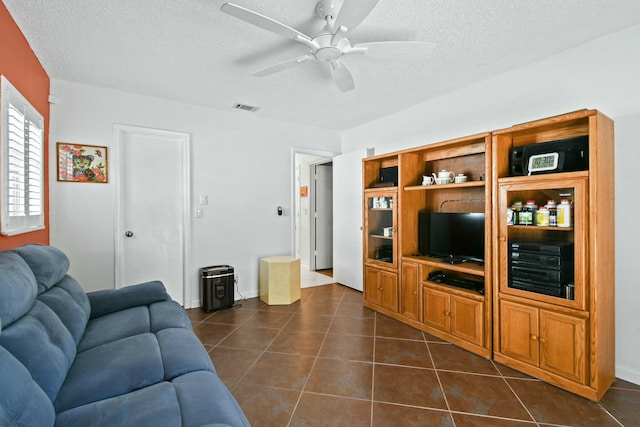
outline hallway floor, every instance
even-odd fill
[[[301,288],[314,287],[324,285],[331,284],[335,282],[333,278],[324,274],[314,271],[308,269],[301,265]]]
[[[361,293],[337,284],[302,289],[302,300],[288,306],[268,306],[256,298],[240,301],[241,306],[207,314],[198,309],[187,310],[197,334],[209,352],[219,375],[235,396],[253,426],[535,426],[640,426],[640,386],[619,379],[599,403],[594,403],[471,353],[363,307]]]

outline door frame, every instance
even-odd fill
[[[298,213],[296,210],[296,197],[299,197],[299,190],[296,186],[296,154],[302,154],[325,157],[327,162],[332,161],[333,157],[337,156],[339,153],[328,151],[317,150],[299,147],[291,147],[291,165],[290,169],[291,173],[291,195],[290,199],[291,213],[291,255],[295,257],[296,251],[296,217]]]
[[[115,233],[114,237],[115,255],[115,289],[123,287],[124,240],[123,236],[125,232],[122,199],[124,192],[124,184],[122,179],[122,145],[127,135],[138,135],[168,137],[176,139],[182,146],[182,152],[183,156],[182,169],[183,186],[182,191],[182,220],[180,225],[182,232],[180,238],[182,245],[181,251],[182,255],[183,304],[184,308],[191,308],[192,304],[191,295],[190,273],[191,224],[190,208],[191,204],[191,133],[166,130],[131,125],[113,124],[114,142],[110,156],[110,167],[112,175],[115,179],[116,188],[115,213]]]

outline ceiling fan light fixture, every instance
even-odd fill
[[[259,110],[259,107],[249,105],[240,103],[236,103],[233,107],[235,109],[237,109],[250,112],[255,112]]]

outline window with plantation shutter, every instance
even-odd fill
[[[1,219],[0,230],[3,235],[10,235],[19,234],[44,228],[43,188],[44,184],[43,161],[43,118],[10,83],[6,78],[2,75],[0,93],[0,113],[1,153],[2,157],[0,166],[1,174]]]

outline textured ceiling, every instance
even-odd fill
[[[395,112],[476,82],[636,24],[640,23],[640,0],[380,0],[376,8],[349,36],[352,43],[388,40],[411,40],[435,42],[437,46],[431,58],[388,61],[357,55],[346,56],[344,60],[355,79],[356,89],[342,94],[332,83],[328,69],[312,61],[267,77],[251,77],[252,72],[307,53],[304,46],[219,12],[222,0],[3,0],[51,78],[112,88],[230,111],[235,102],[261,107],[257,113],[237,112],[278,120],[330,129],[343,130]],[[314,35],[323,28],[322,21],[314,14],[316,0],[232,0],[237,4],[282,22],[307,34]]]

